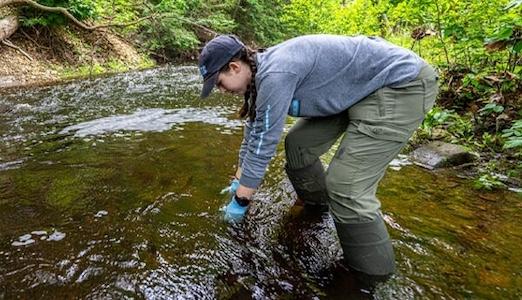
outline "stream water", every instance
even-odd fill
[[[449,171],[428,172],[412,165],[389,169],[380,186],[379,197],[396,253],[398,272],[371,295],[358,288],[351,275],[338,264],[342,254],[330,215],[307,220],[293,204],[295,199],[283,170],[284,156],[280,148],[244,222],[230,225],[223,220],[221,209],[229,199],[219,193],[235,170],[243,123],[235,115],[241,99],[216,94],[205,100],[197,99],[201,81],[194,66],[169,66],[155,69],[47,86],[0,91],[0,299],[24,298],[147,299],[442,299],[522,299],[522,197],[510,191],[480,192],[472,189],[470,182]]]

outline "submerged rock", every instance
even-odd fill
[[[50,241],[59,241],[65,238],[66,234],[58,231],[55,231],[49,236],[47,240]]]
[[[438,141],[434,141],[417,149],[411,153],[411,160],[416,164],[431,170],[437,168],[455,166],[471,162],[475,159],[475,156],[459,145],[451,144]]]
[[[29,245],[34,243],[36,241],[32,238],[31,234],[24,234],[18,238],[18,241],[14,241],[11,245],[16,247]]]

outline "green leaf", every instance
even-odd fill
[[[513,28],[509,26],[503,28],[497,33],[494,36],[494,37],[497,41],[502,40],[508,40],[511,36],[513,33]]]
[[[513,47],[513,52],[517,53],[521,53],[522,51],[522,40],[519,40]]]
[[[513,148],[522,147],[522,139],[511,139],[507,141],[506,142],[504,145],[505,148]]]
[[[503,106],[496,103],[490,103],[486,105],[481,109],[478,111],[482,114],[489,114],[493,112],[498,113],[500,113],[504,111],[504,107]]]

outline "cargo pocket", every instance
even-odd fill
[[[357,129],[360,132],[375,139],[392,141],[401,142],[405,142],[410,138],[410,134],[398,129],[389,126],[377,125],[371,125],[362,122],[358,124]]]
[[[409,137],[407,130],[403,130],[386,125],[375,125],[364,122],[358,122],[348,131],[342,143],[338,158],[349,163],[351,159],[355,159],[357,165],[363,169],[373,165],[378,165],[385,163],[394,158],[397,153],[405,144]]]
[[[424,89],[423,106],[424,110],[424,114],[425,114],[430,111],[434,104],[438,93],[438,86],[437,77],[436,77],[432,79],[425,79],[421,81],[423,81]]]

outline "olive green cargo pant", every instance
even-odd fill
[[[285,140],[285,147],[287,163],[287,172],[299,196],[303,195],[305,203],[315,199],[306,199],[306,194],[316,195],[326,188],[330,211],[335,221],[341,244],[353,244],[363,252],[355,255],[364,255],[367,251],[355,244],[375,245],[382,241],[387,244],[384,252],[392,252],[386,229],[380,215],[380,203],[376,196],[376,190],[379,182],[382,178],[388,165],[397,155],[423,120],[425,115],[433,106],[438,90],[436,73],[431,66],[424,66],[415,80],[392,87],[381,88],[340,114],[332,116],[316,118],[301,118],[290,130]],[[327,152],[344,133],[339,147],[327,169],[324,173],[318,157]],[[367,273],[389,273],[385,270],[366,266],[357,267],[357,262],[353,262],[354,268]],[[377,240],[367,239],[373,230]],[[352,234],[358,230],[362,230],[360,236],[352,236]],[[302,180],[292,180],[300,174],[303,176]],[[368,224],[367,228],[360,229],[363,224]],[[359,225],[354,227],[344,226],[349,224]],[[346,259],[346,249],[343,245]]]

